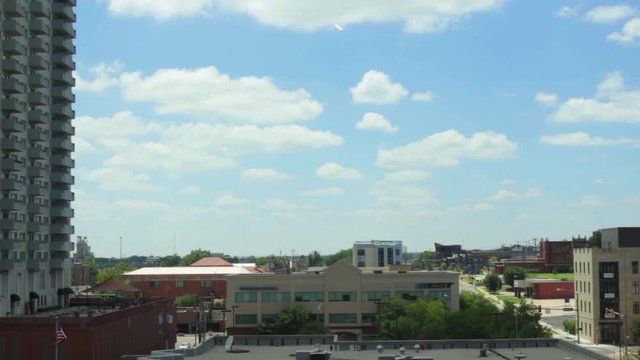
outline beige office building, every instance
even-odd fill
[[[244,333],[251,332],[263,321],[274,321],[282,310],[290,305],[298,305],[307,309],[313,317],[323,321],[328,328],[335,333],[347,333],[359,339],[375,331],[374,324],[380,301],[389,296],[398,296],[411,300],[426,297],[444,300],[453,311],[459,310],[459,273],[446,271],[406,271],[370,270],[360,269],[343,260],[325,269],[301,273],[285,274],[236,274],[227,276],[227,308],[233,311],[227,324],[231,333]]]
[[[574,249],[575,295],[578,323],[580,330],[580,337],[596,343],[624,344],[625,339],[630,343],[636,343],[639,339],[633,339],[632,323],[640,318],[640,275],[639,271],[640,251],[640,228],[613,228],[600,230],[602,235],[602,248]]]

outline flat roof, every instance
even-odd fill
[[[231,266],[187,266],[185,267],[145,267],[129,272],[124,273],[125,276],[138,276],[161,275],[217,275],[240,274],[255,274],[255,272],[245,267]]]

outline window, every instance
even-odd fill
[[[356,292],[329,292],[329,301],[332,302],[349,302],[356,301],[357,299]]]
[[[319,302],[324,301],[324,294],[321,292],[296,292],[295,295],[295,302]]]
[[[262,321],[268,323],[272,324],[276,322],[278,317],[278,314],[262,314]]]
[[[382,267],[383,265],[384,267],[384,248],[379,248],[378,251],[378,266]]]
[[[257,315],[255,314],[237,314],[235,317],[235,324],[239,325],[252,324],[257,324]],[[237,292],[236,295],[238,294]]]
[[[175,284],[176,288],[181,288],[185,286],[185,281],[183,280],[176,280]]]
[[[450,290],[430,290],[428,294],[431,299],[435,299],[448,300],[450,299]]]
[[[262,295],[262,302],[290,302],[290,294],[287,292],[263,292]]]
[[[392,248],[388,248],[387,251],[387,265],[391,265],[395,263],[394,260],[394,249]]]
[[[371,313],[363,313],[362,316],[362,323],[365,323],[370,324],[375,323],[376,315],[377,314]]]
[[[353,313],[339,313],[335,314],[329,314],[329,323],[339,324],[348,323],[357,323],[357,314]]]
[[[160,286],[159,282],[157,281],[149,281],[149,287],[152,288],[159,288]]]
[[[358,263],[357,267],[365,267],[365,262],[363,261],[358,261],[357,265]]]
[[[363,249],[357,249],[357,256],[364,256],[365,254],[365,250]]]
[[[391,296],[390,292],[388,291],[369,291],[363,293],[363,301],[379,301]]]
[[[633,304],[633,313],[636,314],[640,314],[640,301],[634,301]]]
[[[257,293],[255,292],[236,292],[235,295],[235,302],[241,303],[242,302],[257,302]]]
[[[633,281],[632,286],[633,295],[640,295],[640,281]]]
[[[423,295],[422,291],[404,291],[402,292],[397,292],[397,295],[404,299],[405,300],[415,300],[422,296]]]
[[[201,280],[201,287],[203,287],[207,288],[212,286],[212,281],[210,280]]]
[[[632,273],[634,274],[638,274],[639,270],[638,263],[638,261],[632,261]]]

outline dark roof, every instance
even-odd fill
[[[114,279],[110,279],[104,282],[84,291],[86,292],[109,291],[137,292],[140,292],[141,290]]]

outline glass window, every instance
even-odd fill
[[[357,299],[356,292],[329,292],[329,301],[334,302],[338,302],[340,301],[345,302],[349,302],[356,301]]]
[[[375,323],[376,318],[376,314],[372,313],[363,313],[362,316],[362,323],[366,323],[368,324]]]
[[[202,280],[201,283],[201,287],[211,287],[212,285],[212,281],[210,280]]]
[[[257,315],[255,314],[237,314],[235,317],[235,324],[241,325],[248,324],[257,324]]]
[[[640,295],[640,281],[633,281],[632,286],[632,290],[634,295]]]
[[[236,292],[235,295],[235,302],[257,302],[257,293],[255,292]]]
[[[364,256],[365,254],[365,250],[363,249],[358,249],[357,251],[357,255],[360,256]]]
[[[296,292],[295,295],[295,302],[319,302],[324,301],[324,296],[323,292]]]
[[[450,299],[450,290],[430,290],[428,294],[431,299],[435,299],[448,300]]]
[[[399,292],[396,294],[405,300],[416,300],[424,295],[422,291],[402,291],[404,292]]]
[[[263,292],[262,295],[262,302],[290,302],[290,294],[287,292]]]
[[[363,301],[378,301],[382,300],[391,296],[391,295],[390,291],[369,291],[363,293]]]
[[[267,323],[271,323],[271,324],[276,322],[278,317],[278,314],[262,314],[262,321]]]
[[[336,324],[347,323],[357,323],[357,314],[353,313],[338,313],[336,314],[329,314],[329,322],[332,323]]]
[[[638,262],[639,261],[632,261],[632,273],[634,274],[638,274],[639,269]]]
[[[185,281],[183,280],[176,280],[175,284],[176,288],[181,288],[185,286]]]
[[[149,281],[149,287],[152,288],[159,288],[159,282],[157,281]]]
[[[634,301],[633,304],[633,313],[636,314],[640,314],[640,301]]]

